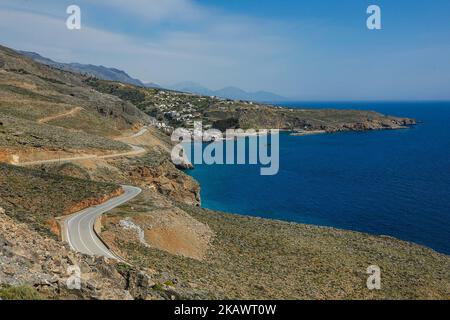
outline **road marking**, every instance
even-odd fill
[[[142,191],[139,187],[127,186],[122,186],[124,193],[120,196],[111,199],[100,205],[85,209],[75,214],[67,220],[65,224],[68,243],[73,250],[92,255],[101,255],[112,259],[123,260],[117,256],[105,245],[94,231],[95,220],[104,213],[109,211],[129,201],[139,195]],[[70,232],[74,230],[79,238],[80,239],[71,238],[72,233]],[[81,243],[79,248],[77,242]],[[78,241],[72,241],[72,239],[76,239]],[[84,234],[82,231],[89,232]],[[85,229],[87,225],[88,230]],[[75,231],[74,228],[78,229]]]
[[[83,219],[80,215],[78,218],[77,229],[79,237],[79,240],[81,244],[86,250],[87,251],[83,252],[80,247],[79,250],[80,251],[84,253],[93,255],[93,253],[87,246],[83,240],[83,237],[81,233],[81,223]]]

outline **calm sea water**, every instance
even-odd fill
[[[289,103],[290,107],[331,108],[347,108],[373,110],[388,114],[415,118],[423,122],[410,129],[404,130],[351,133],[341,133],[298,137],[282,134],[280,138],[280,170],[277,176],[260,176],[258,167],[247,165],[199,165],[188,173],[200,182],[203,207],[240,214],[360,231],[380,235],[387,235],[425,245],[443,253],[450,254],[450,102],[392,103],[353,103]]]

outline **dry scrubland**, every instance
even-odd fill
[[[121,151],[130,149],[126,144],[99,136],[93,135],[80,131],[71,131],[58,127],[46,124],[41,124],[36,122],[23,119],[5,116],[0,113],[0,148],[21,149],[27,148],[31,149],[52,150],[81,150],[88,151],[93,150],[112,151]]]
[[[68,246],[39,232],[37,232],[26,223],[20,223],[8,216],[4,209],[0,207],[0,298],[5,299],[129,299],[142,298],[142,291],[148,291],[148,280],[145,274],[133,268],[122,266],[113,261],[109,261],[102,258],[85,256],[69,250]],[[67,272],[68,267],[78,265],[81,270],[81,290],[69,290],[66,284],[69,276]]]
[[[110,139],[121,134],[121,130],[141,125],[149,120],[148,116],[141,112],[131,104],[113,96],[100,93],[83,84],[83,78],[78,75],[48,67],[34,62],[19,55],[8,48],[0,47],[0,149],[0,159],[9,159],[10,154],[15,152],[32,154],[41,152],[58,151],[70,152],[124,150],[128,149],[127,145]],[[66,113],[75,109],[80,110],[66,117],[56,118],[46,123],[39,121],[45,118]]]
[[[194,293],[205,298],[258,299],[409,299],[450,299],[450,257],[433,252],[426,248],[387,237],[377,237],[353,232],[220,213],[180,204],[176,207],[209,228],[214,235],[209,248],[203,259],[199,260],[180,244],[178,255],[174,255],[173,243],[162,246],[143,245],[135,236],[122,230],[119,220],[131,219],[145,230],[157,219],[168,214],[166,206],[144,206],[137,200],[128,207],[119,209],[108,215],[105,235],[114,233],[116,238],[106,238],[125,256],[137,266],[148,267],[161,278],[161,283],[176,283],[180,290]],[[367,267],[374,264],[382,268],[382,291],[370,291],[366,289]],[[204,228],[197,227],[190,229],[200,237],[204,237]],[[170,231],[176,223],[166,223],[166,234],[171,235]],[[192,250],[199,250],[199,245],[191,240]],[[181,226],[179,232],[184,232]]]
[[[166,134],[153,127],[141,137],[129,137],[144,124],[164,123],[166,127],[190,124],[194,119],[221,128],[275,127],[285,129],[338,131],[355,130],[396,129],[415,122],[411,119],[391,117],[372,112],[325,110],[288,110],[253,104],[243,101],[232,101],[161,90],[140,88],[91,78],[41,65],[19,55],[8,48],[0,47],[0,162],[10,162],[12,154],[46,155],[112,152],[129,148],[126,143],[143,146],[147,151],[145,155],[112,159],[79,160],[74,163],[58,163],[22,168],[4,163],[0,164],[0,298],[103,299],[134,299],[274,298],[278,299],[327,298],[429,298],[450,299],[450,258],[423,247],[389,238],[358,233],[233,215],[200,209],[200,188],[197,182],[175,167],[169,159],[170,139]],[[55,218],[100,202],[117,193],[119,183],[140,186],[144,191],[139,197],[103,216],[101,237],[117,252],[132,262],[131,266],[71,252],[66,245],[57,240],[59,231]],[[367,265],[378,264],[382,269],[382,291],[368,291],[365,286]],[[82,272],[82,290],[68,290],[65,285],[67,265],[79,264]]]
[[[8,214],[19,221],[24,221],[38,230],[49,231],[52,225],[53,218],[76,212],[99,199],[104,199],[115,192],[120,188],[117,184],[97,182],[64,176],[48,174],[40,171],[17,167],[0,163],[0,206],[7,210]]]

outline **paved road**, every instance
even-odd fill
[[[97,217],[104,213],[129,201],[134,198],[142,192],[140,188],[129,186],[122,186],[125,192],[121,196],[111,199],[103,204],[88,208],[73,215],[66,219],[64,223],[64,237],[72,249],[85,254],[103,256],[113,259],[122,260],[109,250],[98,237],[94,230],[94,224]]]
[[[63,163],[82,160],[101,159],[107,159],[120,157],[135,156],[146,153],[147,152],[144,148],[129,144],[133,151],[119,153],[115,153],[108,155],[100,155],[102,156],[94,155],[88,155],[73,157],[44,160],[41,160],[26,162],[17,163],[16,165],[21,166],[27,166],[44,164],[55,163]]]

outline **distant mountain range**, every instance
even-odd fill
[[[26,51],[18,51],[19,53],[32,59],[40,63],[45,64],[60,69],[73,72],[90,75],[101,79],[121,82],[143,87],[154,88],[164,88],[184,92],[196,94],[230,99],[256,101],[260,102],[281,101],[285,101],[289,99],[273,93],[265,91],[247,92],[239,88],[230,86],[219,90],[212,90],[193,82],[181,82],[174,85],[163,87],[155,83],[143,83],[141,80],[130,77],[125,71],[113,68],[88,64],[72,63],[61,63],[42,56],[38,53]]]
[[[54,61],[48,58],[42,56],[37,53],[33,52],[23,51],[17,51],[20,53],[40,63],[44,64],[60,69],[73,72],[90,75],[101,79],[121,82],[143,87],[161,87],[154,83],[144,83],[138,79],[133,78],[126,73],[125,71],[114,68],[110,68],[103,66],[98,66],[89,64],[71,63],[62,63]]]
[[[219,90],[212,90],[202,86],[194,82],[182,82],[171,86],[168,88],[173,90],[192,93],[201,95],[212,96],[231,99],[240,100],[245,100],[262,102],[277,101],[285,101],[290,99],[273,93],[265,91],[247,92],[239,88],[230,86]]]

